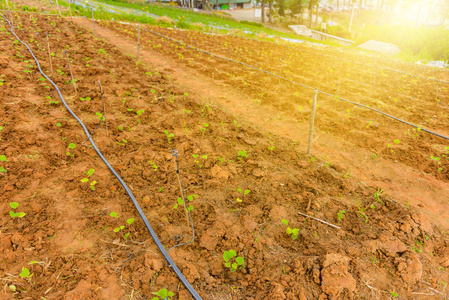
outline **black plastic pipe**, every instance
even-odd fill
[[[38,60],[29,46],[16,35],[12,26],[8,19],[2,14],[0,15],[4,18],[11,28],[11,32],[19,42],[26,46],[34,59],[40,72],[53,86],[56,89],[61,100],[68,111],[78,122],[81,126],[86,134],[93,148],[109,169],[119,181],[131,199],[145,225],[154,241],[168,263],[170,267],[172,267],[176,274],[187,289],[196,300],[200,300],[202,299],[196,291],[187,280],[171,258],[158,238],[141,208],[131,191],[121,177],[109,163],[97,147],[92,138],[87,128],[74,112],[70,109],[57,86],[42,70]]]

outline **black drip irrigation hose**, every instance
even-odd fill
[[[31,55],[35,61],[40,72],[54,87],[57,91],[61,100],[68,111],[78,122],[81,126],[86,134],[93,148],[109,169],[121,184],[131,199],[145,225],[154,241],[161,252],[180,280],[191,294],[195,300],[202,300],[202,299],[185,277],[169,255],[160,241],[141,208],[131,191],[121,177],[109,163],[97,147],[93,140],[91,135],[86,127],[83,123],[67,104],[57,86],[42,70],[39,62],[30,47],[17,36],[9,20],[1,13],[0,14],[6,21],[11,28],[11,32],[21,44],[27,47]]]
[[[408,125],[434,135],[440,137],[449,141],[449,137],[443,135],[406,121],[374,108],[368,106],[363,104],[357,103],[347,99],[342,98],[338,96],[330,94],[306,85],[297,82],[282,76],[276,74],[248,64],[225,57],[219,56],[201,49],[188,45],[182,42],[172,38],[153,31],[148,29],[142,28],[151,33],[170,40],[185,46],[189,48],[206,54],[214,57],[229,61],[234,62],[265,73],[279,78],[285,80],[289,82],[318,92],[331,97],[371,110],[390,118]]]

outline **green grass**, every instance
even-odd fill
[[[307,38],[301,37],[293,33],[285,33],[266,28],[261,24],[246,21],[239,22],[225,15],[214,12],[204,13],[199,13],[167,5],[135,3],[127,3],[122,1],[112,0],[95,0],[99,3],[102,3],[114,5],[118,7],[131,8],[139,10],[151,13],[160,16],[166,16],[176,21],[183,20],[183,26],[177,26],[188,29],[202,29],[199,27],[191,26],[192,23],[202,23],[207,27],[203,30],[209,31],[212,28],[220,27],[220,33],[227,33],[228,30],[235,28],[247,33],[248,36],[255,37],[258,33],[263,32],[270,35],[293,39],[302,40],[329,45],[342,46],[334,42],[323,42]],[[113,19],[134,22],[138,22],[144,24],[155,24],[155,20],[151,17],[143,16],[138,16],[130,14],[114,14],[103,11],[94,11],[94,15],[96,19],[105,20]],[[91,12],[81,7],[76,7],[77,14],[91,18]],[[60,4],[67,7],[69,5],[63,0],[59,0]],[[170,26],[163,23],[161,26]],[[73,4],[71,9],[74,9]]]

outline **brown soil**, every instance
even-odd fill
[[[449,276],[448,202],[449,178],[446,141],[383,118],[370,122],[376,115],[320,95],[312,158],[305,155],[311,92],[243,67],[215,59],[144,32],[139,63],[134,59],[136,31],[127,25],[105,22],[98,26],[96,39],[90,29],[91,23],[81,18],[72,22],[56,17],[13,13],[15,26],[20,25],[19,35],[37,55],[45,72],[50,73],[48,54],[35,34],[49,32],[54,72],[50,77],[58,84],[72,109],[92,131],[96,127],[103,109],[98,84],[99,79],[105,92],[107,131],[104,122],[93,136],[97,145],[133,191],[162,242],[167,248],[191,239],[182,208],[174,208],[180,193],[170,150],[176,148],[180,151],[182,180],[188,195],[192,195],[192,215],[196,231],[196,243],[172,250],[170,254],[183,273],[204,299],[389,299],[394,291],[402,299],[447,299]],[[92,150],[81,145],[87,137],[40,74],[25,47],[16,43],[3,20],[0,42],[0,122],[0,153],[9,160],[0,162],[6,173],[0,173],[0,277],[4,283],[1,298],[40,299],[149,299],[162,287],[175,292],[175,299],[190,299],[188,293],[164,261],[123,189]],[[227,36],[216,36],[156,27],[152,29],[221,55],[233,49],[230,56],[273,72],[280,70],[293,79],[332,93],[333,73],[337,71],[352,80],[367,81],[370,76],[344,65],[338,58],[323,63],[311,54],[268,43]],[[381,75],[375,80],[382,89],[408,89],[413,96],[423,95],[420,101],[395,100],[386,93],[357,84],[340,85],[340,95],[383,109],[390,113],[443,133],[447,133],[447,112],[437,106],[426,82],[403,83],[391,74]],[[245,268],[232,272],[223,264],[223,252],[231,248],[245,259]],[[68,51],[78,90],[76,95],[72,87],[64,50]],[[337,49],[332,55],[365,60],[365,56]],[[338,229],[299,215],[299,211],[342,227]],[[294,240],[287,234],[283,219],[300,232]],[[24,266],[34,274],[29,281],[18,276]],[[27,213],[23,218],[9,217],[10,210]],[[88,183],[81,182],[90,168],[95,170]],[[136,222],[115,233],[130,218]],[[308,48],[329,55],[332,49]],[[440,157],[442,171],[431,157]],[[94,179],[97,183],[93,192],[88,186]],[[10,202],[19,202],[18,209],[11,209]],[[416,72],[407,65],[398,65],[405,70]],[[380,189],[384,190],[377,200],[374,195]],[[170,141],[163,130],[174,135]],[[283,65],[273,65],[281,57]],[[75,149],[68,149],[70,143],[77,144]],[[247,157],[238,156],[245,149]],[[110,217],[114,211],[121,217]]]

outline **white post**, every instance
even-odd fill
[[[95,36],[96,36],[95,25],[95,21],[94,17],[93,8],[91,8],[91,11],[93,23],[93,28]]]
[[[310,155],[312,146],[313,138],[314,124],[316,111],[317,101],[318,92],[319,91],[315,90],[313,96],[312,108],[310,120],[310,124],[308,142],[307,155]]]
[[[352,5],[351,16],[349,28],[349,32],[351,32],[353,20],[354,10],[354,4]]]

